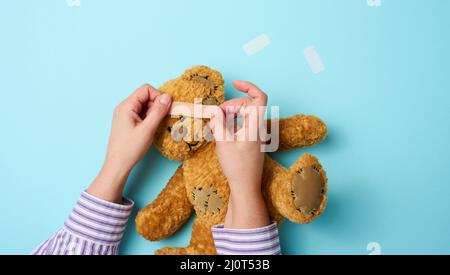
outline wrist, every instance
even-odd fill
[[[261,177],[255,176],[252,176],[248,177],[243,177],[235,178],[227,177],[228,183],[229,181],[230,191],[232,193],[236,193],[237,195],[242,193],[251,194],[257,194],[261,192]]]
[[[120,204],[122,203],[122,193],[129,174],[131,170],[115,165],[109,162],[105,162],[101,170],[95,179],[86,191],[90,194],[104,200]]]
[[[240,192],[242,191],[231,193],[230,204],[230,209],[239,209],[239,211],[232,211],[232,215],[227,218],[225,223],[225,227],[230,228],[257,228],[261,227],[266,226],[270,224],[270,220],[263,195],[261,189],[253,191],[248,191]]]
[[[237,188],[230,187],[230,195],[233,201],[237,201],[237,202],[249,200],[258,200],[263,198],[261,187],[261,186],[257,185],[259,186],[240,186]]]
[[[102,178],[108,182],[111,185],[117,186],[124,185],[132,169],[132,166],[126,165],[123,163],[119,161],[115,161],[113,160],[107,159],[104,163],[99,173],[98,177]]]

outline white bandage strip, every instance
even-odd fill
[[[211,114],[215,112],[215,110],[220,107],[213,105],[208,105],[196,104],[180,102],[172,102],[171,108],[169,112],[170,115],[175,116],[180,116],[196,118],[202,119],[203,118],[211,118]]]
[[[270,39],[268,35],[264,34],[262,34],[244,45],[243,48],[245,52],[248,56],[251,56],[257,53],[261,50],[268,46],[270,43]]]
[[[320,57],[314,47],[309,47],[304,50],[304,54],[307,61],[313,73],[317,74],[325,70],[325,67]]]

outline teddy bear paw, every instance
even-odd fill
[[[296,209],[301,212],[305,215],[315,216],[319,210],[323,200],[324,200],[325,186],[325,181],[323,177],[318,168],[313,166],[311,167],[306,167],[298,169],[294,176],[292,187],[291,194],[293,198]]]

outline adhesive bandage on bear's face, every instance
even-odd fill
[[[224,131],[222,127],[216,128],[216,138],[213,137],[209,124],[205,125],[203,131],[201,130],[202,124],[202,119],[210,119],[213,115],[219,118],[227,119],[226,126],[234,128],[234,115],[231,120],[228,113],[225,117],[222,110],[218,105],[205,105],[200,103],[195,103],[173,102],[169,114],[174,117],[180,117],[184,119],[176,123],[172,128],[171,134],[174,141],[180,141],[182,140],[189,141],[192,135],[191,132],[198,133],[193,135],[193,141],[200,141],[204,139],[207,141],[213,141],[214,138],[216,141],[230,141],[235,140],[242,141],[247,140],[254,141],[261,140],[261,152],[274,152],[278,149],[279,143],[279,121],[276,119],[271,119],[271,133],[269,134],[263,122],[263,117],[266,110],[266,106],[248,106],[244,108],[239,107],[240,116],[248,116],[243,126],[234,134],[228,133],[236,131]],[[271,110],[272,118],[277,118],[279,113],[278,107],[273,106],[269,109]],[[247,132],[238,134],[242,130]],[[233,111],[229,114],[233,115]],[[194,130],[190,130],[192,126]]]
[[[171,106],[171,108],[169,112],[169,115],[176,116],[181,116],[195,118],[200,119],[207,118],[211,118],[211,116],[219,111],[220,111],[220,107],[213,105],[196,104],[180,102],[173,102]]]
[[[217,114],[217,112],[221,110],[217,105],[197,103],[193,104],[191,103],[180,102],[174,101],[171,105],[168,115],[175,116],[192,117],[190,118],[204,119],[202,118],[210,119],[212,115]],[[151,108],[153,104],[151,102],[150,107]]]

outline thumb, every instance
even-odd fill
[[[144,120],[144,124],[147,129],[150,129],[151,133],[155,133],[160,123],[168,113],[169,111],[172,100],[171,96],[168,94],[162,94],[157,97],[156,97],[154,101],[151,105],[149,110]]]

